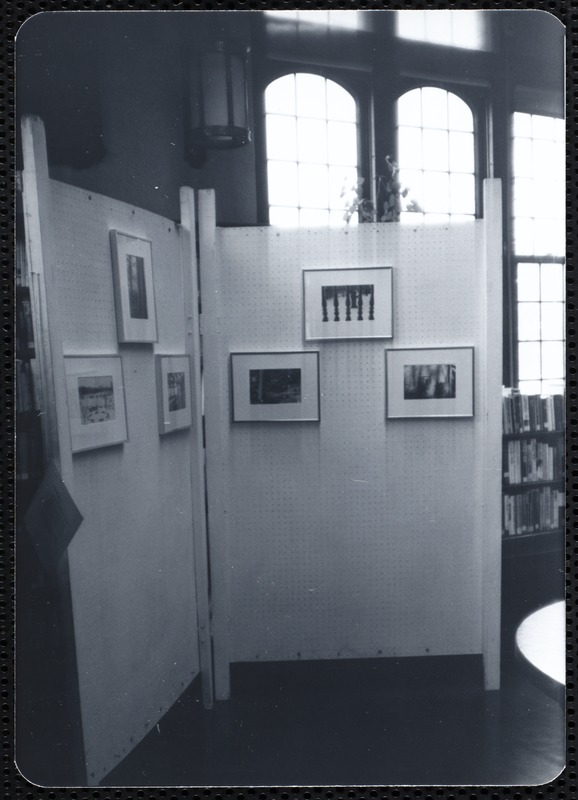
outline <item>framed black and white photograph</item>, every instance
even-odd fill
[[[405,418],[472,417],[474,413],[474,351],[472,347],[459,347],[455,348],[431,348],[386,350],[387,396],[387,418]]]
[[[234,422],[318,422],[320,417],[319,384],[319,357],[316,351],[303,352],[251,353],[231,353],[231,376],[232,418]]]
[[[152,245],[149,240],[112,230],[110,234],[112,257],[118,339],[119,343],[140,342],[157,342],[157,329],[153,286]]]
[[[159,355],[155,356],[156,366],[157,391],[159,434],[165,434],[177,430],[190,427],[192,419],[190,381],[190,361],[188,356],[182,355]]]
[[[127,429],[121,357],[117,356],[65,357],[65,366],[72,451],[74,453],[127,442]]]
[[[391,267],[328,270],[324,269],[303,270],[305,340],[369,338],[391,338],[393,334],[393,271]]]

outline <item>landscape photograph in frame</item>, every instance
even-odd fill
[[[85,356],[64,358],[66,376],[71,443],[73,453],[127,442],[127,429],[121,356]]]
[[[474,416],[474,349],[470,347],[459,347],[455,348],[434,348],[386,350],[386,400],[387,418],[449,418],[470,417]]]
[[[297,352],[255,353],[232,353],[230,358],[232,422],[318,422],[320,417],[319,369],[319,354],[315,351]]]

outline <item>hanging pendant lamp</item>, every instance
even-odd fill
[[[192,83],[193,97],[191,113],[191,129],[190,142],[193,148],[230,149],[245,145],[251,139],[248,124],[246,73],[245,57],[226,50],[223,42],[219,41],[213,49],[201,52],[193,67]]]

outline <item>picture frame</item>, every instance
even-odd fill
[[[393,269],[390,265],[366,268],[326,269],[308,269],[303,271],[304,325],[304,336],[306,341],[328,339],[385,339],[393,337]]]
[[[156,369],[158,421],[160,436],[179,430],[189,428],[192,423],[191,387],[190,380],[190,360],[188,355],[155,355]]]
[[[474,414],[474,347],[462,347],[416,348],[386,350],[386,415],[387,419],[430,418],[472,418]]]
[[[64,357],[72,453],[76,453],[123,443],[128,440],[121,356],[81,356],[77,357]]]
[[[230,360],[232,422],[320,422],[319,351],[287,351],[266,353],[231,353]]]
[[[117,336],[119,343],[151,343],[157,341],[157,332],[152,263],[152,244],[150,240],[134,236],[111,229],[110,234],[117,329]]]

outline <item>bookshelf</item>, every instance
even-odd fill
[[[559,549],[563,538],[565,503],[564,476],[565,421],[564,399],[562,395],[552,395],[544,397],[537,395],[524,395],[509,389],[503,398],[503,491],[502,530],[504,545],[509,549],[516,540],[516,552],[529,553]]]
[[[15,381],[15,402],[17,434],[16,441],[16,482],[17,502],[20,515],[26,509],[41,478],[43,466],[43,450],[40,405],[37,396],[35,374],[36,357],[30,293],[23,227],[21,194],[18,190],[16,212],[16,301],[15,316],[16,320],[15,361],[16,372]]]

